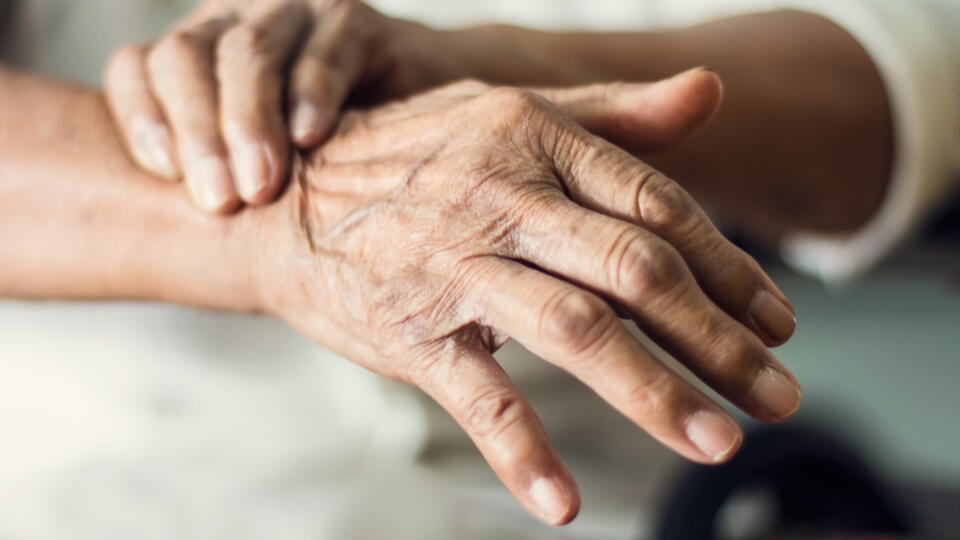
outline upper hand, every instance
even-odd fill
[[[304,149],[318,145],[336,122],[341,107],[350,95],[365,91],[384,97],[397,96],[425,85],[428,69],[419,52],[426,27],[386,17],[357,0],[208,0],[166,35],[150,45],[124,47],[111,58],[105,76],[105,90],[110,106],[133,158],[146,171],[171,180],[183,178],[195,204],[207,213],[233,212],[241,203],[260,204],[273,200],[285,185],[291,142]]]
[[[793,414],[801,402],[797,381],[766,347],[784,342],[794,329],[793,312],[784,296],[750,257],[723,238],[682,187],[629,154],[580,128],[567,113],[585,124],[604,116],[605,103],[641,102],[673,86],[717,82],[713,75],[698,71],[655,86],[626,85],[547,93],[563,110],[532,93],[513,89],[490,89],[479,83],[459,84],[368,112],[348,112],[327,144],[294,168],[295,182],[280,204],[265,208],[264,247],[258,249],[265,306],[323,344],[375,372],[418,385],[456,418],[512,493],[535,515],[555,525],[572,519],[580,505],[576,485],[549,442],[536,414],[491,355],[511,337],[539,356],[566,369],[658,440],[689,459],[709,464],[725,460],[737,451],[743,433],[727,412],[656,359],[628,331],[607,302],[616,302],[646,333],[722,396],[761,421],[779,421]],[[583,109],[584,97],[595,106]]]

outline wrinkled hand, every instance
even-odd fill
[[[410,22],[387,18],[357,0],[207,0],[168,34],[152,44],[122,48],[111,58],[104,80],[109,103],[133,158],[147,171],[171,180],[183,177],[195,203],[206,212],[222,213],[236,209],[241,201],[255,205],[272,201],[285,184],[291,139],[303,149],[317,145],[335,123],[342,105],[353,92],[388,97],[402,95],[428,84],[430,68],[422,61],[426,28]],[[289,109],[290,123],[284,122]]]
[[[605,103],[641,102],[687,84],[718,84],[714,76],[700,70],[654,86],[622,85],[545,93],[559,108],[534,93],[513,89],[490,89],[477,82],[458,84],[369,112],[347,112],[328,144],[295,165],[295,182],[279,204],[260,210],[266,217],[261,276],[265,306],[327,347],[378,373],[419,386],[455,417],[511,492],[538,518],[557,525],[570,521],[580,506],[575,482],[551,446],[535,413],[491,355],[509,338],[573,374],[640,427],[683,456],[702,463],[721,462],[735,453],[743,437],[737,424],[723,409],[662,364],[632,336],[607,302],[616,302],[646,333],[725,398],[761,421],[779,421],[793,414],[801,402],[798,383],[765,346],[784,342],[793,331],[793,312],[783,295],[750,257],[724,239],[682,188],[628,153],[585,131],[574,120],[587,124],[606,118]]]

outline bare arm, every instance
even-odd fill
[[[27,298],[124,298],[160,300],[210,308],[263,311],[281,317],[321,344],[375,372],[416,385],[451,411],[516,498],[541,520],[558,525],[572,520],[579,507],[579,492],[532,409],[491,355],[509,337],[574,374],[632,421],[681,455],[705,464],[726,460],[738,449],[743,433],[727,412],[652,356],[629,332],[600,294],[617,302],[655,339],[727,399],[758,419],[772,423],[793,415],[802,399],[797,381],[766,347],[787,341],[796,324],[788,301],[751,258],[723,238],[686,193],[662,173],[577,126],[580,98],[594,91],[593,113],[607,100],[621,103],[626,93],[644,102],[652,95],[718,87],[715,76],[698,70],[659,85],[598,87],[555,93],[557,106],[527,91],[466,83],[419,96],[408,102],[346,114],[330,141],[311,156],[298,154],[294,162],[295,180],[276,204],[245,211],[232,218],[205,218],[195,211],[179,188],[142,176],[124,155],[100,93],[14,73],[0,71],[0,296]]]
[[[203,307],[248,310],[255,306],[255,292],[242,244],[250,241],[252,218],[212,219],[196,213],[176,186],[161,183],[139,171],[126,157],[101,95],[93,91],[0,69],[0,278],[0,296],[25,298],[110,299],[115,298],[169,301]]]

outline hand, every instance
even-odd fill
[[[272,201],[285,185],[291,139],[303,149],[317,145],[336,122],[341,106],[351,94],[363,93],[386,97],[402,95],[431,83],[430,67],[423,62],[427,29],[419,25],[386,17],[356,0],[208,0],[155,44],[123,48],[112,57],[105,75],[105,90],[115,119],[135,161],[147,171],[172,181],[183,177],[196,206],[213,214],[234,211],[242,202],[260,204]],[[289,128],[285,121],[289,109]]]
[[[794,329],[793,313],[786,299],[750,257],[724,239],[681,187],[626,152],[585,131],[560,109],[534,93],[513,89],[491,89],[474,82],[454,85],[401,103],[344,116],[331,140],[308,159],[296,159],[293,184],[279,204],[264,208],[263,245],[257,248],[264,306],[322,344],[380,374],[419,386],[455,417],[511,492],[536,516],[551,524],[571,521],[580,506],[576,484],[550,444],[535,413],[491,355],[510,337],[576,376],[632,421],[681,455],[700,463],[718,463],[735,454],[743,435],[726,411],[662,364],[631,335],[607,302],[616,302],[651,337],[721,395],[760,421],[782,421],[798,408],[801,394],[795,379],[764,345],[783,343]],[[605,104],[637,103],[696,85],[715,88],[712,109],[719,98],[719,81],[709,72],[696,71],[653,86],[625,85],[543,93],[583,124],[608,116]]]

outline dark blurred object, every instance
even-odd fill
[[[0,29],[1,31],[6,24],[11,18],[13,11],[13,0],[0,0]]]
[[[13,26],[17,9],[15,0],[0,0],[0,61],[7,61],[11,58],[9,54],[12,48],[13,35],[15,34]]]
[[[930,235],[935,238],[950,241],[955,241],[955,245],[960,247],[960,192],[957,192],[934,218],[930,227]]]
[[[810,427],[792,426],[776,426],[757,429],[747,437],[743,448],[731,462],[720,467],[691,466],[682,473],[664,509],[655,537],[660,540],[771,538],[865,537],[858,534],[903,536],[913,531],[905,512],[854,451],[835,437]]]

